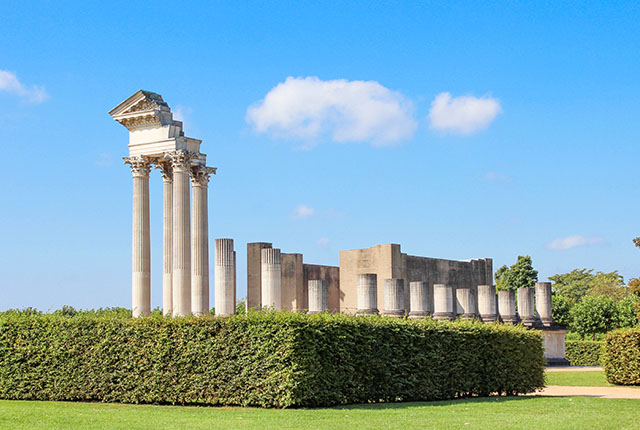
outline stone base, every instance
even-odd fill
[[[433,314],[433,318],[437,320],[450,320],[450,321],[454,319],[454,317],[453,313],[442,312],[438,312]]]
[[[376,309],[359,309],[356,311],[356,315],[374,315],[378,314],[378,310]]]
[[[482,315],[481,313],[480,317],[484,323],[495,323],[497,320],[497,315],[493,314],[488,314]]]
[[[529,327],[533,327],[536,323],[536,319],[534,318],[526,318],[522,320],[523,325]]]
[[[323,313],[322,311],[307,311],[307,314],[312,315],[312,314],[316,314]]]
[[[543,326],[543,327],[550,328],[553,326],[553,319],[549,318],[541,318],[541,320],[540,320]]]
[[[404,310],[400,311],[401,310],[384,310],[381,314],[382,316],[398,318],[403,318],[405,314]]]
[[[474,314],[462,314],[461,317],[461,319],[466,320],[472,320],[476,318],[476,315]]]
[[[565,354],[565,337],[567,330],[560,328],[552,328],[550,329],[543,329],[542,332],[544,339],[544,357],[549,365],[568,365]]]
[[[427,312],[423,312],[411,311],[408,316],[409,319],[420,319],[427,318],[425,317],[429,314]]]
[[[503,323],[508,324],[514,325],[518,323],[518,319],[517,316],[513,315],[515,316],[508,315],[510,316],[501,316]]]

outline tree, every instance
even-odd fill
[[[571,317],[572,321],[571,326],[572,330],[575,331],[584,339],[585,336],[591,336],[593,340],[595,334],[600,333],[605,333],[615,328],[618,324],[618,314],[616,306],[611,298],[604,296],[587,296],[572,308],[571,313]]]
[[[623,328],[626,327],[635,327],[638,323],[638,316],[636,312],[640,300],[637,296],[631,295],[627,296],[616,303],[618,315],[617,327]]]
[[[616,302],[629,295],[629,290],[625,285],[623,276],[616,271],[608,273],[600,272],[596,273],[589,282],[590,286],[588,293],[588,295],[595,296],[605,295],[611,298]]]
[[[548,278],[554,283],[553,286],[554,294],[561,296],[568,300],[571,304],[575,304],[581,300],[586,295],[590,288],[590,282],[593,277],[592,273],[593,269],[586,270],[588,269],[575,269],[568,273],[562,274],[557,274]]]
[[[515,291],[519,288],[525,287],[533,289],[538,278],[538,272],[533,269],[531,256],[518,256],[517,262],[510,267],[504,265],[495,273],[496,285],[496,290],[510,290]]]
[[[553,294],[552,299],[552,312],[553,320],[558,324],[565,327],[570,327],[571,323],[571,313],[572,305],[564,296]]]

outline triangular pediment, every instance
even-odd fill
[[[157,110],[169,111],[169,108],[167,104],[163,99],[161,95],[152,92],[141,90],[139,90],[127,99],[111,110],[109,113],[114,118],[122,115],[135,113],[150,112]]]

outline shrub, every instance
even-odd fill
[[[572,366],[598,366],[602,365],[601,359],[604,349],[604,341],[566,340],[565,345],[566,358]]]
[[[264,406],[262,407],[323,406],[364,402],[433,400],[494,393],[528,393],[544,385],[542,340],[539,332],[517,327],[466,322],[447,323],[428,320],[400,320],[378,317],[355,317],[323,314],[311,315],[277,312],[250,312],[244,315],[222,318],[211,317],[166,319],[158,317],[131,319],[86,316],[69,318],[56,315],[5,315],[0,318],[0,398],[11,399],[100,401],[111,402]]]
[[[571,313],[572,320],[571,327],[575,332],[579,333],[582,337],[595,335],[597,333],[605,333],[613,329],[617,326],[617,309],[612,299],[605,296],[587,296],[572,308]]]
[[[640,385],[640,329],[636,328],[617,329],[607,334],[605,338],[605,346],[603,358],[603,363],[605,374],[609,383],[621,385]]]

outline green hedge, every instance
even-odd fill
[[[640,328],[630,329],[618,329],[607,334],[605,338],[605,349],[603,359],[605,374],[609,383],[620,385],[640,385]]]
[[[602,364],[601,359],[604,349],[604,342],[602,341],[565,340],[565,346],[566,358],[572,366],[599,366]]]
[[[207,317],[166,319],[160,318],[127,319],[98,317],[65,317],[53,315],[0,316],[0,399],[64,400],[170,404],[235,405],[271,407],[324,406],[353,403],[447,399],[498,392],[512,394],[531,392],[544,385],[542,340],[539,332],[511,326],[463,322],[450,323],[427,320],[400,320],[378,317],[353,317],[341,315],[309,315],[279,312],[251,312],[247,315],[224,318]]]

